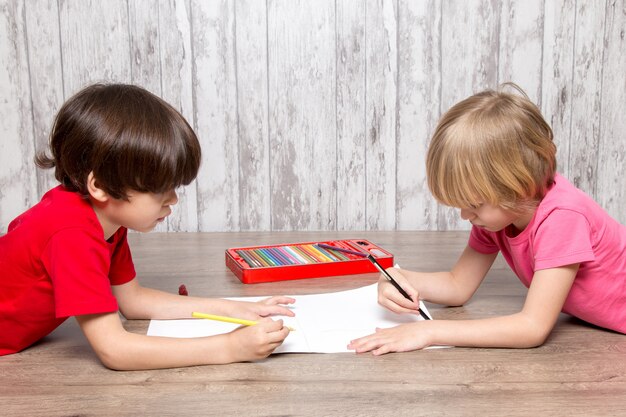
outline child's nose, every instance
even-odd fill
[[[461,209],[460,211],[460,215],[463,220],[467,220],[471,219],[474,215],[471,210],[467,209]]]
[[[178,198],[177,194],[175,190],[172,190],[168,193],[166,201],[166,205],[174,205],[178,202]]]

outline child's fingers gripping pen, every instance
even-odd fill
[[[384,268],[378,263],[371,253],[368,258],[375,266],[387,279],[400,293],[402,295],[408,300],[412,302],[413,301],[406,291],[402,288]],[[430,319],[418,306],[418,311],[421,316],[426,320],[430,320]]]
[[[406,299],[412,302],[413,301],[406,291],[394,280],[391,276],[375,259],[372,255],[369,255],[368,258],[375,266],[386,278]]]

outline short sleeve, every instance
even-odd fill
[[[533,244],[533,249],[535,264],[535,270],[554,268],[594,260],[595,256],[592,246],[591,226],[584,215],[576,211],[564,209],[556,209],[548,215],[537,229]]]
[[[472,227],[468,243],[470,247],[478,252],[485,254],[492,254],[497,252],[500,250],[493,238],[493,233],[483,230],[473,225]]]
[[[68,228],[55,233],[48,242],[42,256],[42,261],[52,281],[55,305],[55,316],[60,317],[66,317],[78,315],[111,312],[118,310],[117,302],[112,293],[108,276],[111,262],[111,254],[108,243],[101,237],[96,236],[80,228]]]
[[[127,229],[121,227],[116,234],[113,244],[109,277],[111,285],[120,285],[131,281],[136,275],[131,253],[127,239]]]

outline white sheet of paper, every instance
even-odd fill
[[[377,304],[377,283],[368,286],[352,290],[330,293],[295,296],[296,302],[290,306],[296,317],[273,316],[272,318],[281,318],[287,326],[294,328],[281,346],[276,349],[273,353],[303,352],[321,353],[352,352],[347,349],[347,345],[351,340],[374,333],[377,327],[384,328],[425,319],[417,315],[398,315],[387,310]],[[209,336],[229,332],[240,325],[201,319],[182,319],[180,320],[151,320],[147,334],[151,336],[160,336],[185,338]],[[257,301],[268,297],[228,298],[243,301]],[[433,318],[421,302],[420,307],[428,316]]]

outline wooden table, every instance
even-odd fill
[[[108,370],[99,363],[73,318],[69,320],[40,343],[21,353],[0,358],[0,416],[113,416],[129,415],[188,416],[431,416],[626,415],[626,336],[592,327],[578,320],[562,316],[548,341],[541,347],[527,350],[458,348],[419,351],[374,357],[369,354],[279,354],[258,362],[164,370],[120,372]],[[229,247],[342,238],[365,238],[391,251],[405,269],[442,270],[450,267],[466,243],[467,232],[340,232],[301,233],[279,233],[131,234],[130,240],[139,277],[143,285],[175,293],[182,282],[193,296],[249,296],[279,294],[303,294],[347,290],[375,282],[378,274],[371,274],[248,285],[241,284],[224,265],[224,250]],[[521,308],[526,290],[503,262],[499,260],[474,298],[463,307],[451,308],[428,305],[435,319],[471,319],[513,313]],[[129,331],[145,333],[148,321],[126,322]]]

